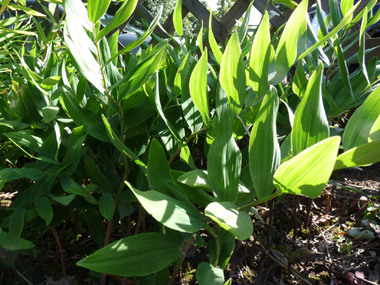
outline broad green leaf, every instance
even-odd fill
[[[91,236],[98,245],[103,246],[104,241],[105,237],[105,232],[101,217],[98,212],[95,209],[91,208],[86,210],[85,217],[87,221]],[[78,265],[80,265],[80,262],[78,262]]]
[[[240,44],[241,42],[242,44],[248,31],[249,24],[251,13],[251,9],[253,2],[253,0],[249,5],[245,14],[244,17],[242,24],[239,30],[238,36]]]
[[[208,32],[208,38],[210,45],[211,50],[216,59],[220,66],[221,64],[223,55],[219,48],[219,47],[215,39],[212,29],[212,20],[213,16],[212,15],[212,11],[210,7],[209,27]]]
[[[345,168],[354,167],[367,166],[380,161],[380,140],[377,141],[366,143],[359,146],[346,151],[342,154],[337,157],[335,165],[334,170]]]
[[[31,242],[16,236],[9,233],[5,232],[0,228],[0,247],[9,250],[20,250],[29,249],[35,247],[35,245]]]
[[[147,212],[151,215],[158,221],[169,228],[182,232],[194,233],[200,230],[205,225],[202,221],[202,216],[198,210],[194,206],[192,207],[174,198],[153,190],[149,191],[140,191],[134,188],[127,182],[126,183],[128,186],[136,196],[141,204]]]
[[[224,90],[226,91],[229,105],[233,112],[235,116],[238,116],[240,112],[244,105],[246,92],[246,85],[245,68],[241,53],[240,45],[237,33],[234,32],[228,42],[225,52],[224,52],[220,69],[220,83]]]
[[[230,202],[213,202],[206,207],[205,211],[205,215],[209,217],[218,224],[224,229],[236,236],[238,240],[243,240],[248,239],[251,235],[253,231],[253,227],[251,218],[247,213],[243,211],[239,211],[236,205]]]
[[[191,75],[189,84],[191,97],[195,105],[200,112],[205,126],[209,126],[210,122],[209,111],[209,105],[207,91],[207,64],[208,60],[207,49],[206,47],[206,52],[204,52],[194,69]]]
[[[77,265],[87,268],[94,271],[121,276],[145,276],[159,271],[168,266],[181,257],[184,253],[181,249],[181,244],[169,236],[157,233],[145,233],[121,239],[97,251],[93,254],[78,262]]]
[[[334,42],[335,51],[338,57],[338,61],[342,77],[342,79],[347,90],[350,94],[353,99],[355,99],[351,85],[348,68],[347,69],[347,64],[344,56],[343,51],[339,38],[337,38]]]
[[[102,114],[102,118],[108,134],[109,138],[113,144],[121,153],[125,155],[130,159],[134,161],[140,168],[143,172],[145,174],[147,174],[147,167],[140,159],[135,153],[126,146],[122,142],[118,137],[114,130],[113,131],[105,116],[103,115]]]
[[[16,16],[14,17],[10,17],[0,21],[0,28],[8,28],[6,27],[10,26],[14,24],[17,24],[24,20],[29,19],[29,15],[25,14],[23,15]]]
[[[271,44],[271,39],[269,27],[269,17],[267,11],[265,11],[262,21],[256,33],[252,46],[250,54],[249,71],[249,78],[252,88],[256,93],[260,97],[264,96],[268,89],[268,74],[269,66],[272,61],[274,57],[274,50]]]
[[[10,139],[19,145],[20,145],[29,149],[35,152],[39,151],[43,144],[43,140],[41,138],[37,136],[33,130],[24,130],[26,131],[22,131],[7,133],[3,133],[3,135]]]
[[[157,112],[158,112],[161,118],[176,141],[179,147],[183,147],[183,142],[181,137],[178,132],[166,117],[163,111],[160,100],[160,96],[159,79],[159,75],[160,74],[156,73],[156,83],[154,95],[154,100]]]
[[[358,55],[358,61],[364,75],[368,83],[369,85],[370,83],[370,82],[367,71],[365,61],[365,43],[367,19],[367,7],[365,7],[360,30],[360,37]]]
[[[128,52],[129,52],[142,44],[153,32],[157,26],[161,17],[163,9],[163,6],[161,6],[152,22],[151,22],[149,27],[145,32],[144,34],[139,37],[134,41],[128,44],[128,45],[118,52],[112,55],[112,57],[104,64],[107,65],[110,61],[115,60],[117,60],[117,57]]]
[[[342,15],[341,14],[338,0],[329,0],[330,13],[332,20],[333,25],[336,26],[337,26],[342,19]]]
[[[22,178],[26,178],[34,180],[38,180],[44,177],[44,173],[40,170],[36,169],[26,169],[10,168],[7,168],[0,170],[0,176],[2,181],[5,181],[5,183]]]
[[[348,20],[349,20],[353,13],[360,3],[359,1],[351,10],[347,13],[339,24],[339,25],[334,28],[326,35],[321,38],[317,43],[312,46],[299,56],[297,60],[301,60],[302,59],[308,55],[322,45],[334,35],[340,31],[344,26]]]
[[[380,9],[378,9],[376,13],[370,20],[367,24],[367,28],[368,28],[380,20]],[[349,0],[351,1],[353,0]]]
[[[201,27],[198,35],[197,38],[198,45],[200,50],[203,56],[203,37],[202,39],[203,35],[203,20],[201,23]]]
[[[182,36],[183,32],[182,17],[182,0],[177,0],[173,16],[173,23],[176,31],[179,36]]]
[[[289,8],[293,10],[297,8],[296,7],[299,5],[297,3],[291,0],[277,0],[273,1],[273,3],[278,4],[282,4]]]
[[[271,195],[274,189],[273,176],[281,161],[281,152],[277,137],[276,120],[279,105],[279,101],[276,89],[272,85],[268,92],[264,97],[251,132],[249,147],[249,166],[252,179],[255,190],[259,199],[265,198]]]
[[[63,196],[57,197],[59,196],[51,196],[49,195],[52,199],[61,204],[65,206],[66,206],[72,202],[72,200],[77,196],[74,194],[70,194],[72,195]]]
[[[105,193],[107,194],[102,195],[99,200],[99,209],[104,218],[105,218],[109,221],[112,219],[114,214],[115,208],[114,200],[111,194],[109,193]]]
[[[376,123],[378,119],[380,112],[380,85],[371,93],[360,107],[353,114],[348,122],[343,135],[343,147],[345,151],[347,151],[352,148],[357,147],[368,142],[371,136],[371,130]]]
[[[86,171],[88,176],[91,180],[92,183],[96,184],[99,188],[98,190],[103,193],[106,193],[113,194],[114,192],[113,188],[111,183],[107,178],[101,171],[89,155],[86,155],[84,159],[84,163]]]
[[[219,124],[215,138],[211,146],[207,157],[207,161],[212,162],[207,164],[208,176],[210,186],[215,198],[219,201],[226,201],[235,202],[238,192],[238,188],[241,169],[242,156],[233,136],[233,117],[231,109],[227,109],[223,114]]]
[[[177,171],[171,170],[171,175],[174,182],[181,191],[193,202],[201,206],[202,207],[206,207],[208,204],[216,201],[214,197],[205,192],[201,187],[194,186],[194,187],[190,186],[185,183],[184,184],[180,182],[179,183],[180,177],[181,177],[189,173],[189,172],[184,173],[184,172]],[[207,174],[205,174],[206,176],[206,180],[207,178]]]
[[[55,118],[59,112],[59,107],[49,106],[45,106],[47,107],[43,107],[42,110],[43,118],[46,123],[48,123],[54,119],[56,119]]]
[[[302,195],[313,199],[321,195],[325,185],[330,177],[333,170],[340,142],[340,136],[335,136],[326,139],[306,149],[290,159],[281,164],[274,176],[274,184],[280,193],[285,194]]]
[[[380,114],[373,124],[369,135],[368,142],[376,141],[380,139]]]
[[[44,196],[44,197],[37,198],[35,201],[35,207],[37,212],[42,219],[45,220],[46,224],[46,226],[49,226],[52,220],[53,216],[53,210],[50,204],[50,202],[48,198]]]
[[[148,166],[147,176],[151,188],[157,191],[167,195],[172,196],[171,190],[167,185],[165,181],[167,180],[171,180],[170,171],[170,167],[168,162],[163,148],[156,138],[154,138],[151,143],[149,153],[148,162],[147,166]]]
[[[202,170],[194,170],[185,173],[178,178],[178,181],[182,183],[191,187],[194,187],[203,189],[207,191],[211,191],[211,189],[208,181],[208,177],[206,172]]]
[[[127,74],[122,79],[109,88],[113,89],[126,81],[126,84],[123,85],[117,93],[119,103],[120,102],[129,95],[132,94],[143,86],[150,78],[156,74],[162,63],[163,59],[165,59],[166,51],[166,42],[163,42],[155,47],[158,48],[157,52],[152,52],[153,55],[147,58],[129,70]]]
[[[83,125],[88,127],[87,130],[90,135],[101,141],[110,142],[110,140],[107,134],[106,130],[102,124],[100,115],[98,115],[86,109],[82,108],[71,93],[66,92],[62,90],[60,94],[60,102],[63,108],[66,112],[74,121],[77,126],[81,126]]]
[[[18,208],[11,214],[10,219],[9,230],[9,234],[19,237],[20,237],[21,234],[24,227],[25,214],[26,210],[21,208]]]
[[[310,78],[305,93],[300,103],[296,109],[291,137],[292,150],[294,155],[297,154],[316,143],[323,140],[329,136],[329,125],[323,104],[322,97],[322,90],[321,90],[323,70],[323,65],[320,60],[318,66]]]
[[[354,3],[354,0],[342,0],[341,3],[341,10],[344,17],[352,8]]]
[[[293,64],[296,58],[297,54],[297,44],[300,32],[307,25],[306,20],[306,16],[308,4],[308,0],[303,0],[294,11],[291,16],[287,22],[281,37],[280,41],[276,50],[275,64],[276,76],[278,78],[282,78],[286,75],[290,68]]]
[[[180,157],[181,161],[182,161],[189,165],[189,166],[192,170],[196,170],[196,167],[193,160],[190,149],[187,145],[186,145],[181,148]]]
[[[23,11],[28,15],[34,16],[37,17],[45,17],[47,16],[43,14],[28,7],[15,4],[8,4],[8,6],[6,6],[12,10],[19,10]]]
[[[87,8],[89,20],[94,24],[102,17],[107,10],[110,4],[111,0],[89,0],[87,3]]]
[[[189,88],[191,74],[194,69],[197,63],[194,59],[191,63],[192,56],[189,52],[186,57],[182,62],[179,68],[178,68],[174,83],[174,89],[178,96],[181,95],[181,107],[183,111],[183,115],[192,133],[199,131],[202,127],[202,117],[199,111],[194,104],[190,94],[190,86]]]
[[[197,268],[196,275],[197,280],[199,285],[223,285],[224,283],[224,274],[222,269],[218,267],[214,267],[211,263],[201,262],[198,266]]]
[[[70,194],[74,194],[84,196],[88,195],[87,194],[79,184],[75,183],[75,182],[72,178],[68,177],[64,177],[60,179],[60,183],[64,191]]]
[[[66,19],[64,31],[64,38],[68,52],[74,65],[78,71],[102,93],[106,91],[105,90],[102,80],[100,69],[100,65],[93,55],[93,54],[97,55],[97,50],[94,44],[87,34],[85,28],[90,31],[92,31],[92,25],[88,18],[86,9],[84,7],[82,2],[78,0],[67,0],[64,5],[67,17]]]
[[[138,0],[124,0],[124,2],[118,10],[114,16],[111,22],[106,27],[102,29],[96,37],[95,40],[96,42],[100,40],[103,36],[107,35],[110,32],[115,28],[116,28],[127,20],[132,14],[137,4]]]

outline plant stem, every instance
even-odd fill
[[[202,129],[196,132],[192,133],[186,141],[185,144],[186,145],[196,136],[203,132],[207,130],[206,128],[202,128]],[[180,152],[182,148],[183,147],[178,147],[178,148],[175,154],[173,154],[170,158],[168,162],[169,162],[170,165],[174,160],[176,156],[177,157]]]
[[[309,198],[308,201],[307,210],[306,217],[304,225],[305,228],[308,228],[309,226],[310,217],[311,211],[312,199]]]
[[[33,285],[33,283],[32,283],[24,276],[23,275],[23,274],[16,269],[14,265],[12,265],[13,268],[18,275],[23,279],[24,279],[25,282],[30,285]]]
[[[183,254],[178,261],[178,262],[174,270],[173,269],[173,274],[167,285],[171,285],[173,284],[182,264],[188,250],[194,241],[196,235],[194,234],[193,233],[191,237],[189,240],[184,249],[184,253]]]
[[[245,210],[258,205],[273,199],[277,197],[283,195],[279,192],[276,192],[274,193],[268,197],[263,199],[258,200],[250,203],[238,208],[239,211]]]
[[[293,247],[293,251],[297,250],[296,249],[295,246],[295,242],[297,238],[297,212],[298,200],[298,196],[294,196],[293,203]]]
[[[216,233],[215,239],[216,245],[216,256],[215,261],[213,265],[215,267],[217,266],[219,262],[220,252],[220,238],[219,240],[220,226],[218,225],[215,226],[217,227],[215,231]]]
[[[69,283],[68,280],[66,272],[65,261],[63,250],[61,243],[55,228],[54,226],[50,226],[51,231],[52,231],[59,249],[60,257],[61,261],[62,273],[65,283],[67,284]]]
[[[267,245],[269,249],[271,246],[271,230],[273,222],[273,217],[274,207],[275,201],[273,200],[271,201],[270,202],[270,213],[268,225],[267,234]]]
[[[138,220],[136,224],[136,227],[134,235],[137,235],[139,233],[143,217],[145,216],[145,210],[141,205],[140,210]]]

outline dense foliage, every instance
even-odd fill
[[[307,20],[308,1],[304,0],[297,6],[286,25],[271,36],[268,12],[264,14],[260,25],[254,35],[247,34],[248,21],[228,39],[226,46],[216,44],[212,31],[201,29],[199,37],[180,43],[177,51],[163,39],[154,46],[145,47],[136,54],[128,52],[138,46],[152,33],[160,18],[161,9],[143,36],[118,52],[117,33],[105,36],[133,13],[138,0],[125,0],[110,24],[101,30],[99,20],[108,8],[111,0],[88,0],[87,10],[80,0],[64,0],[65,16],[58,23],[46,8],[44,15],[25,7],[4,1],[0,11],[11,11],[13,16],[0,22],[0,72],[1,80],[0,117],[0,190],[9,192],[17,190],[18,194],[10,206],[0,208],[0,254],[8,256],[7,262],[11,265],[18,253],[32,254],[37,250],[34,243],[50,229],[54,232],[75,209],[83,213],[92,237],[99,246],[99,250],[78,262],[78,266],[102,273],[131,277],[150,276],[152,284],[172,284],[190,245],[202,245],[200,230],[207,230],[213,236],[209,248],[209,261],[200,263],[196,275],[199,284],[231,284],[231,279],[225,283],[223,271],[227,266],[236,241],[250,238],[253,231],[251,212],[257,214],[254,207],[284,195],[300,195],[315,199],[321,194],[334,169],[369,165],[380,160],[380,107],[379,66],[377,58],[365,61],[365,29],[379,16],[367,17],[368,6],[353,21],[352,16],[357,7],[349,1],[330,1],[331,15],[323,21],[318,0],[317,12],[320,28],[316,36]],[[128,232],[135,221],[135,234],[109,244],[115,224],[127,222]],[[139,235],[146,212],[156,220],[156,224]],[[343,57],[348,45],[359,45],[358,53],[350,59]],[[53,23],[53,28],[45,34],[38,17],[44,17]],[[177,5],[174,15],[176,28],[179,33],[182,25]],[[349,74],[347,65],[357,59],[360,69]],[[355,21],[361,24],[361,29],[351,29]],[[130,220],[133,212],[138,212],[136,221]],[[205,47],[204,38],[208,38],[210,50]],[[346,112],[353,114],[346,123]]]

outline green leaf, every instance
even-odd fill
[[[190,183],[190,177],[188,177],[189,179],[185,179],[185,175],[192,172],[188,172],[184,173],[179,171],[175,171],[171,170],[171,175],[174,182],[177,186],[190,200],[199,205],[202,207],[206,207],[208,204],[216,201],[215,198],[204,191],[201,185],[199,188],[197,183],[191,184],[193,183]],[[207,179],[207,174],[206,174],[201,171],[205,176],[206,181]],[[184,182],[184,184],[180,182],[180,180]],[[208,191],[210,191],[210,189],[208,186]],[[188,182],[190,185],[187,185]]]
[[[193,133],[200,130],[202,127],[202,117],[200,113],[194,104],[190,94],[190,87],[189,87],[191,75],[197,63],[195,60],[191,61],[191,55],[189,52],[186,58],[182,62],[179,68],[178,68],[174,83],[175,85],[174,89],[178,96],[181,94],[181,107],[183,111],[183,115],[192,132]]]
[[[23,15],[21,15],[13,17],[6,18],[0,21],[0,27],[1,29],[6,28],[9,26],[14,25],[12,24],[17,24],[24,20],[29,19],[29,15],[25,14]]]
[[[341,10],[344,17],[352,8],[354,3],[354,0],[342,0],[341,3]]]
[[[126,181],[127,186],[129,187],[136,196],[146,211],[162,224],[174,230],[182,232],[194,233],[203,228],[204,224],[202,221],[202,216],[198,210],[194,206],[192,207],[178,200],[154,190],[148,191],[140,191],[134,188]]]
[[[79,104],[75,99],[75,97],[71,94],[62,90],[60,94],[60,101],[63,107],[66,112],[74,121],[77,126],[88,126],[87,130],[89,134],[95,138],[105,142],[111,142],[107,134],[106,130],[102,124],[100,115],[98,115],[86,109],[82,108]]]
[[[107,178],[100,170],[93,160],[91,158],[89,155],[85,155],[84,162],[85,168],[89,178],[90,178],[92,183],[96,184],[99,188],[100,192],[113,194],[114,192],[113,188],[111,183]]]
[[[80,266],[94,271],[121,276],[145,276],[160,271],[178,259],[184,254],[181,248],[180,243],[169,236],[157,233],[147,233],[121,239],[97,251],[93,254],[77,263]]]
[[[360,37],[358,55],[358,61],[364,75],[368,83],[369,85],[370,83],[370,82],[367,71],[365,61],[365,43],[367,19],[367,7],[365,7],[360,30]]]
[[[72,178],[68,177],[64,177],[60,179],[60,183],[64,191],[70,194],[74,194],[83,196],[87,196],[87,194],[82,188],[79,184],[75,183],[75,182]]]
[[[38,180],[44,177],[44,173],[40,170],[34,169],[26,169],[10,168],[6,168],[1,170],[0,169],[0,173],[1,181],[5,181],[5,183],[22,178],[26,178],[25,177],[29,179]]]
[[[166,42],[162,42],[156,46],[157,50],[156,52],[152,52],[152,56],[150,56],[129,70],[127,74],[120,80],[117,83],[110,87],[110,89],[113,89],[119,85],[127,81],[120,89],[117,95],[118,97],[118,101],[121,102],[124,98],[128,98],[127,96],[132,94],[143,86],[152,76],[156,74],[161,65],[166,53]]]
[[[3,133],[3,135],[10,139],[19,145],[23,146],[35,152],[38,152],[42,146],[43,142],[43,141],[40,137],[36,136],[34,131],[28,130],[24,130],[26,131],[21,131],[9,133]]]
[[[200,50],[203,56],[204,51],[203,50],[203,37],[202,39],[203,35],[203,21],[201,21],[201,27],[198,35],[197,38],[198,45]]]
[[[204,52],[194,69],[191,75],[189,84],[191,97],[195,105],[200,112],[205,126],[209,126],[210,122],[209,111],[209,107],[207,91],[207,66],[208,60],[207,49],[206,47],[206,52]]]
[[[267,11],[265,11],[262,21],[256,33],[252,46],[250,54],[249,71],[249,78],[252,88],[256,93],[260,97],[264,96],[268,89],[268,72],[270,63],[273,61],[274,55],[274,50],[271,44],[271,39],[269,27],[269,17]]]
[[[238,116],[241,110],[244,105],[246,93],[246,85],[245,68],[241,53],[240,45],[237,33],[235,31],[231,37],[224,52],[220,69],[220,83],[223,88],[227,94],[229,105],[233,112],[235,116]]]
[[[191,187],[194,187],[203,189],[207,191],[211,191],[211,188],[208,181],[208,177],[207,173],[203,170],[194,170],[185,173],[178,178],[178,181],[182,183]]]
[[[87,221],[91,236],[98,245],[103,246],[104,241],[105,237],[105,232],[101,217],[98,212],[95,209],[91,208],[86,210],[85,217]],[[83,266],[79,264],[82,261],[78,262],[78,265]],[[106,271],[101,271],[104,272]]]
[[[199,284],[200,285],[220,285],[224,284],[224,274],[222,269],[217,267],[215,267],[209,263],[203,262],[202,262],[197,266],[196,277]]]
[[[359,146],[346,151],[342,154],[337,157],[335,165],[334,170],[338,170],[344,168],[354,167],[367,166],[380,161],[380,140],[377,141],[366,143]]]
[[[241,171],[242,156],[233,136],[233,117],[231,109],[227,109],[220,120],[220,123],[217,129],[217,133],[208,153],[207,160],[212,163],[207,163],[208,178],[212,192],[218,201],[226,201],[235,202],[238,194],[239,179]]]
[[[125,0],[114,16],[111,22],[106,27],[102,29],[96,37],[95,40],[96,42],[100,40],[101,38],[126,21],[132,14],[137,4],[138,0]]]
[[[351,85],[348,68],[347,67],[347,63],[346,63],[343,51],[339,38],[336,38],[336,39],[334,42],[335,51],[338,57],[338,61],[342,77],[342,79],[347,90],[350,94],[354,100],[356,100],[355,99]]]
[[[302,59],[308,55],[322,45],[328,40],[331,38],[342,29],[348,20],[349,20],[353,13],[360,3],[359,1],[351,10],[347,13],[339,24],[339,25],[332,29],[328,34],[324,36],[315,44],[308,49],[298,57],[298,61]]]
[[[343,135],[343,147],[345,151],[350,149],[361,145],[367,143],[370,139],[371,135],[371,131],[373,127],[378,119],[380,112],[380,85],[371,93],[360,107],[353,114],[348,122]]]
[[[172,193],[170,189],[167,185],[165,181],[167,180],[171,180],[170,171],[170,167],[168,162],[163,148],[156,138],[154,138],[151,143],[148,159],[148,168],[147,175],[149,183],[151,188],[157,191],[167,195],[172,196]]]
[[[21,237],[20,236],[24,227],[25,214],[26,210],[24,209],[18,208],[11,214],[10,219],[9,230],[9,234],[11,234],[17,237]]]
[[[104,64],[107,65],[110,61],[115,60],[117,60],[117,57],[130,51],[141,45],[153,32],[157,26],[162,15],[163,7],[164,6],[161,6],[152,22],[151,22],[149,27],[145,32],[144,34],[139,37],[134,41],[128,44],[128,45],[118,52],[113,54],[112,57]],[[114,63],[116,66],[115,62]]]
[[[27,15],[31,15],[37,17],[45,17],[47,16],[30,8],[25,6],[21,6],[16,4],[11,4],[11,3],[6,6],[12,10],[19,10],[24,11]]]
[[[65,206],[66,206],[72,202],[72,200],[77,196],[74,194],[70,194],[72,195],[63,196],[59,196],[61,197],[49,195],[52,199],[61,204]]]
[[[276,89],[272,85],[268,92],[264,97],[251,132],[249,147],[249,167],[254,187],[259,199],[265,198],[271,195],[274,188],[273,180],[273,176],[281,161],[281,153],[277,137],[276,120],[279,105],[279,101]]]
[[[329,136],[329,125],[323,104],[322,97],[322,91],[321,87],[322,85],[323,65],[321,61],[319,61],[318,67],[313,73],[309,80],[305,93],[299,105],[296,109],[291,137],[292,150],[294,155],[297,154],[318,142],[323,140]]]
[[[182,17],[182,0],[177,0],[173,16],[173,22],[175,29],[179,36],[182,36],[183,32]]]
[[[59,107],[49,106],[45,106],[47,107],[43,107],[42,110],[43,118],[46,123],[48,123],[54,119],[56,119],[55,118],[59,112]]]
[[[140,168],[143,172],[145,174],[147,174],[147,167],[134,152],[124,145],[118,137],[116,133],[112,129],[105,116],[103,115],[102,114],[102,118],[108,134],[109,138],[115,147],[123,154],[134,161]]]
[[[248,239],[251,235],[253,231],[253,227],[251,218],[246,212],[242,211],[239,212],[237,206],[230,202],[213,202],[206,207],[205,211],[205,215],[209,217],[218,224],[224,229],[236,236],[238,240],[243,240]]]
[[[87,3],[87,8],[89,20],[94,24],[102,17],[107,10],[110,4],[111,0],[89,0]]]
[[[90,31],[92,31],[92,25],[88,18],[86,9],[84,7],[82,2],[78,0],[67,0],[64,4],[67,17],[66,19],[64,31],[64,38],[66,46],[72,61],[77,70],[102,93],[106,92],[101,78],[100,65],[93,55],[93,54],[97,55],[97,50],[94,44],[87,34],[85,28]]]
[[[283,78],[289,70],[293,64],[296,58],[297,54],[297,43],[300,35],[300,31],[304,29],[307,24],[306,21],[306,16],[308,5],[308,0],[303,0],[294,11],[291,16],[287,22],[281,37],[280,41],[276,50],[275,64],[276,76],[278,78]]]
[[[189,165],[189,166],[192,170],[196,170],[196,167],[194,163],[193,159],[191,155],[191,152],[188,146],[186,145],[181,148],[180,157],[181,161],[182,161]]]
[[[340,136],[335,136],[324,140],[308,148],[289,160],[285,161],[277,170],[274,176],[274,183],[279,192],[285,194],[302,195],[313,199],[321,195],[325,185],[330,177],[334,166],[339,146],[340,140]]]
[[[114,199],[110,193],[105,193],[107,194],[102,195],[99,200],[99,209],[104,218],[110,221],[113,217],[115,209]]]
[[[221,64],[223,55],[219,48],[219,47],[215,39],[212,28],[212,19],[213,17],[211,7],[210,9],[209,26],[208,33],[208,37],[210,45],[211,50],[216,59],[219,64],[220,66]]]
[[[29,249],[35,247],[35,245],[31,242],[11,234],[3,231],[1,227],[0,230],[0,247],[9,250],[20,250]]]
[[[50,204],[50,202],[48,198],[44,196],[44,197],[37,198],[35,201],[35,207],[37,212],[42,219],[45,220],[46,224],[46,226],[49,226],[52,220],[53,216],[53,210]]]
[[[251,2],[248,7],[246,12],[241,26],[239,30],[238,36],[240,44],[241,42],[242,44],[248,31],[249,24],[251,13],[251,9],[253,2]]]

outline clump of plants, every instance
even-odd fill
[[[0,189],[18,180],[17,196],[9,207],[0,209],[0,247],[11,253],[34,254],[36,242],[44,232],[52,231],[61,253],[63,249],[56,230],[75,208],[83,213],[90,232],[99,249],[78,262],[78,266],[103,274],[101,283],[105,285],[105,274],[148,280],[152,284],[173,284],[189,249],[201,244],[200,230],[207,231],[212,238],[208,248],[209,260],[198,263],[196,278],[199,284],[232,284],[232,279],[226,281],[223,273],[234,250],[236,240],[248,240],[254,231],[249,211],[257,214],[255,206],[266,203],[273,209],[276,199],[284,195],[303,196],[313,199],[320,196],[334,169],[369,165],[380,160],[379,121],[380,107],[377,57],[365,62],[365,29],[379,18],[378,14],[368,16],[371,6],[366,7],[353,19],[358,6],[349,1],[330,1],[330,14],[323,20],[320,2],[316,3],[319,28],[317,36],[308,21],[308,0],[293,5],[294,11],[285,26],[271,37],[269,15],[265,12],[255,34],[247,33],[249,11],[240,31],[232,33],[224,46],[215,42],[210,21],[208,30],[201,29],[196,41],[178,42],[179,48],[175,49],[164,39],[136,53],[129,53],[153,33],[160,17],[160,11],[141,38],[118,51],[118,31],[108,34],[131,16],[138,0],[125,0],[108,26],[101,29],[100,21],[111,1],[90,0],[86,8],[80,0],[64,0],[65,16],[58,24],[47,8],[44,15],[37,15],[24,7],[4,1],[1,11],[12,8],[30,12],[0,22],[0,27],[12,41],[0,39],[0,44],[5,47],[0,68],[6,70],[0,101],[0,144],[8,149],[0,155],[5,164],[0,167]],[[360,45],[356,56],[361,68],[350,74],[347,65],[354,59],[345,59],[343,42]],[[358,106],[344,129],[337,132],[331,123],[341,114]],[[110,243],[115,224],[126,223],[128,236]],[[54,29],[45,36],[37,16],[45,17],[53,23]],[[173,13],[177,33],[181,35],[181,0]],[[156,221],[154,226],[144,229],[148,214]],[[359,33],[351,29],[354,23],[362,24]],[[3,28],[11,22],[17,25],[14,29]],[[133,233],[131,215],[137,216]],[[26,20],[26,27],[18,24]]]

